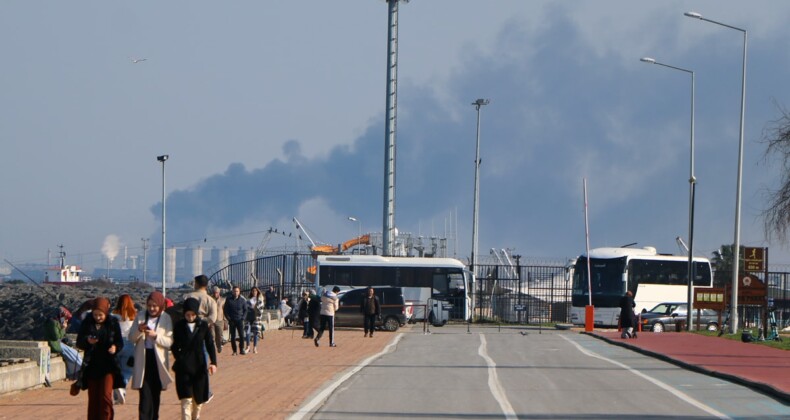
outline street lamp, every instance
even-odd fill
[[[361,255],[361,248],[360,250],[361,242],[361,234],[362,230],[361,221],[356,218],[357,217],[349,216],[348,219],[350,221],[359,223],[358,224],[359,234],[357,240],[357,247],[358,245],[357,253]]]
[[[742,81],[740,122],[739,145],[736,190],[736,201],[734,234],[733,255],[732,295],[730,313],[731,324],[730,329],[733,334],[737,332],[739,321],[737,307],[738,301],[740,242],[740,222],[742,179],[743,153],[744,143],[744,124],[745,114],[746,80],[747,34],[747,30],[702,17],[702,15],[696,12],[685,12],[685,16],[708,22],[739,31],[743,33]]]
[[[477,266],[476,262],[478,246],[478,230],[479,208],[479,172],[481,160],[480,159],[480,111],[482,107],[489,104],[491,100],[482,98],[474,101],[472,104],[475,108],[477,112],[476,148],[474,184],[473,217],[472,245],[470,271],[474,274]],[[472,307],[474,307],[474,302],[472,302]]]
[[[165,163],[168,159],[170,155],[157,156],[157,161],[162,162],[162,292],[163,296],[166,296],[166,206],[165,183]]]
[[[694,139],[695,131],[695,72],[690,70],[661,63],[650,57],[644,57],[639,60],[650,64],[654,64],[680,71],[685,72],[691,75],[691,111],[690,134],[690,156],[689,195],[689,229],[688,264],[687,308],[686,325],[688,331],[692,330],[692,323],[693,299],[692,295],[694,274],[693,255],[694,220],[695,198],[695,189],[696,181],[694,169],[695,157]]]
[[[143,248],[143,282],[146,283],[147,281],[147,257],[148,243],[149,239],[147,238],[141,238],[141,239],[143,243],[142,250]]]

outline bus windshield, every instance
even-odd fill
[[[606,294],[614,294],[620,296],[624,293],[623,288],[623,274],[625,269],[626,257],[613,259],[598,259],[594,258],[590,260],[590,264],[592,273],[591,280],[593,295]],[[588,286],[587,271],[587,261],[585,257],[579,257],[574,270],[573,295],[586,295]]]

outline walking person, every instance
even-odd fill
[[[225,320],[224,311],[225,297],[221,295],[221,291],[219,287],[215,287],[213,291],[213,297],[216,303],[218,309],[216,319],[213,326],[213,335],[215,340],[217,353],[221,353],[223,344],[223,337],[226,323]]]
[[[175,373],[176,392],[181,403],[182,412],[181,420],[194,420],[199,418],[203,404],[210,399],[209,378],[217,369],[217,360],[212,329],[206,320],[199,316],[200,302],[194,298],[189,298],[184,302],[183,309],[184,318],[177,322],[173,331],[173,343],[171,349],[174,358],[173,369]]]
[[[85,365],[81,374],[83,382],[82,387],[88,390],[88,420],[114,419],[114,412],[112,396],[114,388],[122,382],[120,367],[116,356],[123,348],[123,341],[118,321],[109,315],[110,309],[110,300],[104,297],[97,297],[90,315],[82,322],[77,339],[77,346],[85,352]]]
[[[631,338],[635,336],[634,331],[634,311],[635,303],[633,299],[633,294],[631,291],[627,291],[620,301],[620,325],[622,333],[620,338]]]
[[[309,292],[310,296],[310,299],[308,303],[308,316],[311,329],[309,333],[309,338],[313,338],[319,332],[320,328],[320,322],[321,318],[320,314],[321,310],[321,301],[319,296],[315,294],[315,291],[311,289]]]
[[[337,294],[341,289],[335,285],[331,292],[327,290],[322,294],[321,301],[321,308],[320,313],[321,315],[320,328],[317,335],[314,340],[315,346],[318,347],[321,338],[324,332],[328,327],[329,331],[329,335],[330,347],[336,347],[336,344],[334,340],[334,317],[335,311],[339,309],[339,301]]]
[[[77,351],[72,346],[72,344],[66,335],[69,320],[71,316],[70,312],[64,307],[61,306],[54,310],[52,316],[46,322],[44,328],[44,338],[48,343],[52,354],[60,354],[66,367],[66,375],[67,379],[75,380],[82,364],[82,358]]]
[[[285,326],[291,326],[292,322],[291,312],[292,310],[288,297],[284,297],[280,303],[280,311],[282,322],[284,322]]]
[[[265,307],[264,298],[257,287],[253,287],[250,292],[248,301],[246,347],[245,351],[250,352],[250,344],[252,344],[252,352],[257,354],[257,347],[259,339],[265,327],[264,326],[263,319]]]
[[[230,338],[233,355],[237,355],[237,346],[236,341],[238,338],[238,351],[242,355],[246,354],[244,343],[245,339],[244,324],[247,314],[247,301],[241,296],[239,287],[235,286],[232,290],[232,296],[226,300],[224,307],[224,314],[230,330]]]
[[[138,314],[131,328],[129,339],[135,346],[134,356],[135,360],[132,381],[132,389],[139,389],[139,399],[138,414],[140,420],[155,420],[159,418],[159,412],[161,391],[167,389],[173,379],[170,373],[169,353],[173,340],[173,324],[170,316],[164,312],[166,303],[165,298],[159,290],[150,293],[146,301],[146,312]]]
[[[264,295],[265,297],[265,301],[266,309],[272,310],[276,309],[278,301],[276,292],[273,286],[269,286]]]
[[[310,299],[310,294],[308,290],[302,291],[302,297],[299,303],[298,316],[299,320],[301,320],[303,324],[303,334],[302,338],[304,339],[312,337],[312,330],[310,327],[310,318],[308,314],[308,311]]]
[[[376,322],[381,313],[381,307],[377,296],[375,296],[375,290],[370,285],[367,289],[367,295],[362,300],[360,306],[360,310],[364,318],[364,323],[363,321],[365,337],[373,337],[374,329],[375,331]]]
[[[118,321],[123,341],[123,349],[118,355],[118,359],[120,366],[123,381],[122,387],[118,387],[113,390],[113,399],[116,404],[124,404],[126,399],[126,387],[133,374],[133,363],[134,345],[128,340],[129,333],[136,317],[137,313],[131,295],[124,294],[119,297],[112,315]]]

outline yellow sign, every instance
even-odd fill
[[[751,272],[761,272],[765,271],[765,248],[753,247],[744,247],[744,251],[743,255],[744,261],[744,271]]]

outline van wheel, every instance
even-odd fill
[[[385,330],[394,332],[395,331],[399,328],[399,322],[397,318],[392,316],[386,318],[383,323],[383,327]]]

